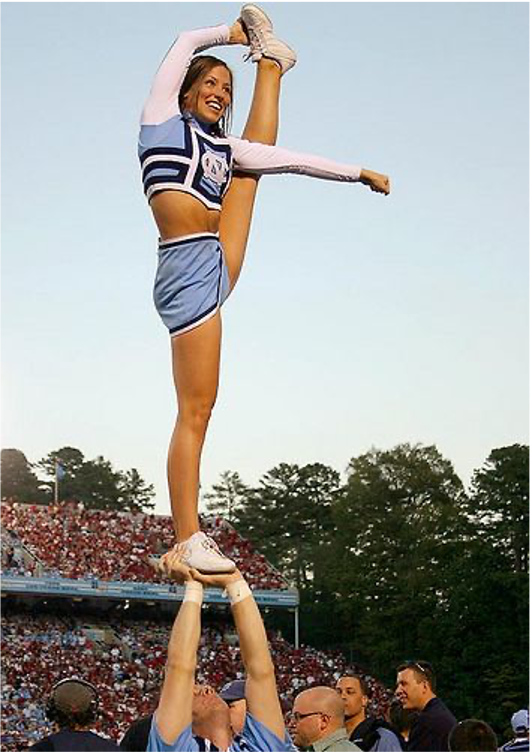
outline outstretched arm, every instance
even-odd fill
[[[266,727],[282,741],[285,736],[285,725],[276,685],[275,672],[269,649],[265,628],[258,608],[251,591],[239,571],[229,575],[204,576],[194,571],[194,577],[206,585],[226,587],[230,597],[233,616],[238,633],[241,653],[246,673],[246,696],[249,713]]]
[[[178,95],[194,54],[214,46],[226,44],[247,44],[247,39],[244,33],[240,22],[236,21],[232,26],[222,25],[184,32],[179,35],[161,64],[154,78],[150,93],[143,110],[141,118],[141,125],[156,125],[164,122],[179,113]]]
[[[267,145],[233,137],[229,137],[233,153],[235,169],[256,174],[273,174],[294,173],[329,180],[343,182],[361,182],[369,186],[373,190],[386,194],[390,193],[390,183],[388,177],[365,169],[357,165],[343,164],[315,155],[295,152],[275,146]]]
[[[202,584],[193,580],[189,569],[180,564],[175,553],[166,557],[166,571],[180,581],[185,580],[186,590],[184,599],[174,623],[168,647],[168,654],[163,685],[155,717],[156,726],[161,737],[166,744],[174,743],[183,730],[192,723],[192,705],[197,653],[200,637],[200,612],[203,594]]]

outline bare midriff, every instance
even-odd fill
[[[164,191],[155,195],[149,202],[162,240],[171,239],[199,233],[218,233],[220,217],[220,211],[207,209],[198,199],[186,193],[175,191]]]

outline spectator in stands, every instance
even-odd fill
[[[529,752],[529,711],[526,709],[521,709],[512,715],[511,722],[515,737],[501,747],[501,752]]]
[[[395,730],[384,720],[367,714],[367,708],[370,698],[370,689],[365,677],[360,674],[346,675],[339,678],[336,684],[336,690],[344,703],[345,717],[345,726],[349,735],[349,739],[365,752],[376,749],[380,752],[401,752],[403,744]]]
[[[94,686],[83,680],[75,678],[69,678],[61,681],[54,686],[47,709],[48,718],[58,726],[59,731],[45,738],[33,745],[30,749],[35,750],[63,750],[67,752],[73,750],[118,750],[119,748],[114,742],[90,731],[96,719],[98,708],[98,693]]]
[[[286,732],[276,685],[274,669],[261,616],[250,589],[239,571],[226,575],[201,575],[182,565],[177,551],[164,557],[164,566],[168,574],[185,582],[186,588],[184,600],[175,621],[170,639],[164,680],[159,702],[152,724],[148,748],[151,752],[177,750],[184,752],[198,750],[199,746],[192,734],[192,709],[197,725],[208,727],[209,737],[217,747],[237,751],[249,746],[256,750],[291,751],[291,741]],[[234,736],[230,724],[230,713],[227,705],[217,694],[203,693],[197,698],[199,702],[193,707],[193,695],[197,657],[201,631],[200,616],[203,593],[203,584],[226,589],[229,597],[239,639],[242,657],[246,672],[246,693],[248,711],[242,737]]]
[[[328,687],[318,686],[303,691],[297,695],[293,706],[291,726],[294,730],[294,744],[301,749],[305,749],[309,747],[316,752],[345,752],[360,750],[357,746],[349,740],[345,724],[344,704],[337,692]]]
[[[450,752],[497,752],[498,744],[496,735],[492,729],[486,722],[475,719],[467,719],[456,724],[449,734],[448,744]]]
[[[436,697],[436,680],[432,665],[425,661],[409,661],[400,665],[397,670],[397,684],[396,695],[405,709],[418,710],[419,714],[411,729],[407,750],[421,750],[425,752],[439,752],[448,750],[448,735],[456,723],[456,719],[440,698]]]

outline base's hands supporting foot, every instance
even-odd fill
[[[215,587],[224,589],[232,582],[236,582],[242,579],[242,575],[237,568],[234,572],[227,574],[203,574],[195,570],[191,570],[194,579],[206,586]]]
[[[361,170],[360,177],[360,182],[368,186],[372,191],[384,194],[389,196],[391,189],[389,176],[364,169]]]
[[[169,575],[168,567],[175,569],[174,565],[178,560],[188,569],[195,569],[204,574],[225,574],[234,572],[236,568],[235,562],[227,557],[222,553],[214,540],[199,530],[186,540],[178,543],[158,560],[151,558],[149,562],[159,574]]]
[[[157,573],[164,575],[168,577],[179,584],[184,584],[185,582],[193,579],[194,570],[182,562],[182,555],[179,549],[179,544],[176,544],[172,549],[165,554],[159,559],[150,556],[148,560]]]

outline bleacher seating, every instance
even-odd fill
[[[2,504],[2,526],[21,542],[42,566],[43,572],[73,579],[96,577],[101,580],[118,580],[148,582],[158,582],[160,578],[149,565],[147,560],[149,555],[165,553],[175,542],[171,517],[147,514],[85,509],[82,504],[68,503],[47,506],[22,504],[7,501]],[[286,589],[289,585],[279,572],[272,567],[263,556],[226,521],[217,516],[202,520],[203,529],[213,537],[223,551],[233,558],[251,586],[260,589]],[[35,569],[27,566],[27,574],[34,573]],[[2,561],[4,571],[9,567]]]
[[[95,727],[97,731],[115,739],[120,739],[129,724],[156,707],[171,626],[169,622],[147,621],[118,621],[106,622],[100,617],[88,618],[84,621],[44,615],[29,615],[25,613],[4,617],[2,637],[2,739],[5,752],[21,749],[51,731],[44,718],[43,708],[52,685],[61,678],[75,674],[92,682],[98,687],[104,714]],[[268,633],[282,705],[285,712],[291,709],[294,697],[302,688],[323,684],[332,686],[348,665],[340,654],[320,651],[304,646],[296,650],[277,633]],[[220,623],[203,627],[196,679],[219,690],[227,680],[243,677],[243,667],[232,629]],[[388,692],[372,678],[368,677],[374,693],[373,706],[382,713],[390,698]],[[105,632],[105,640],[96,641],[86,635],[99,630]]]

